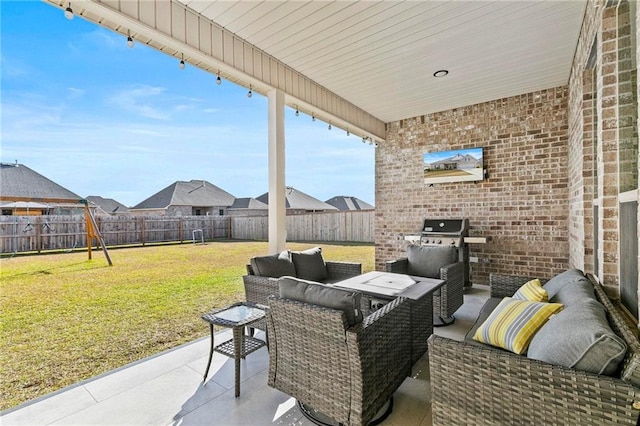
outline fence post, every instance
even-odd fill
[[[36,248],[38,253],[40,253],[42,248],[42,234],[41,230],[42,224],[41,216],[36,216],[36,227],[35,225],[36,231]]]
[[[140,241],[143,246],[145,245],[144,223],[144,217],[140,216],[138,222],[139,220],[140,236]]]
[[[184,239],[183,218],[182,220],[182,217],[179,217],[178,226],[178,235],[180,243],[183,243]]]

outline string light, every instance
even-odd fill
[[[133,48],[134,46],[134,42],[132,37],[131,36],[129,30],[128,32],[127,45],[129,48]]]
[[[218,85],[220,85],[222,81],[220,76],[220,72],[218,70],[217,74],[216,83]]]
[[[184,55],[182,53],[182,58],[179,64],[179,68],[181,69],[185,69]]]
[[[312,121],[315,122],[316,120],[314,113],[312,113]]]
[[[330,121],[328,125],[328,130],[332,130],[332,126]]]
[[[64,12],[64,16],[68,19],[71,20],[74,18],[74,14],[72,9],[71,7],[71,3],[69,2],[67,7]]]
[[[252,97],[252,87],[250,84],[250,88],[247,94],[247,97],[250,98]]]
[[[299,115],[299,111],[297,105],[296,106],[295,116],[298,117]]]
[[[350,136],[350,132],[348,128],[346,131],[346,135],[349,136]]]

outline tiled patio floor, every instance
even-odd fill
[[[300,412],[292,398],[267,386],[268,352],[263,348],[248,356],[241,366],[241,396],[234,398],[234,361],[216,352],[206,384],[201,383],[208,356],[209,342],[208,337],[123,367],[3,412],[0,419],[2,425],[250,425],[313,425]],[[412,377],[408,377],[394,396],[394,410],[382,425],[404,425],[431,426],[429,395],[428,359],[426,355],[414,367]],[[480,308],[488,296],[487,287],[474,287],[465,297],[465,304],[456,314],[455,325],[434,329],[437,334],[460,340],[472,324]],[[232,336],[228,330],[216,335],[217,343]]]

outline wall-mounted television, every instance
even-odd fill
[[[483,155],[483,148],[471,148],[449,151],[431,152],[427,152],[423,154],[424,168],[424,178],[425,184],[443,183],[469,181],[482,181],[484,178]]]

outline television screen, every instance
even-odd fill
[[[481,181],[484,179],[483,158],[483,148],[473,148],[449,151],[428,152],[423,155],[424,165],[424,174],[425,184],[444,183],[466,181]]]

